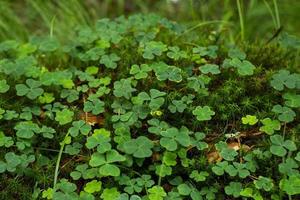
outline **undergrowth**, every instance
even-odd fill
[[[79,29],[69,42],[62,44],[54,35],[31,38],[26,44],[11,40],[0,43],[0,157],[1,199],[76,199],[85,200],[102,199],[106,200],[217,199],[299,199],[300,176],[299,171],[300,154],[299,141],[300,76],[294,49],[284,47],[290,41],[282,37],[279,44],[245,44],[238,46],[228,46],[216,38],[209,38],[204,43],[199,32],[187,32],[185,27],[155,15],[134,15],[128,18],[120,17],[114,20],[104,19],[97,21],[96,26]]]

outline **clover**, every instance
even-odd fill
[[[84,121],[82,120],[78,120],[80,121],[76,121],[72,122],[72,126],[73,127],[69,128],[68,132],[69,132],[71,136],[76,137],[77,137],[79,133],[83,134],[84,135],[88,135],[88,134],[91,130],[91,126]]]
[[[100,167],[99,169],[99,173],[104,176],[119,176],[120,174],[120,169],[115,165],[113,163],[125,161],[126,159],[123,155],[119,154],[119,152],[115,150],[111,150],[109,151],[108,151],[104,154],[97,152],[93,153],[89,162],[89,165],[93,167]]]
[[[191,178],[197,182],[202,182],[206,180],[206,179],[209,175],[209,173],[205,171],[200,171],[200,172],[196,170],[193,170],[189,177]]]
[[[149,108],[152,110],[158,110],[163,104],[165,100],[164,100],[163,96],[167,95],[166,94],[165,92],[162,92],[158,90],[154,89],[150,89],[150,94],[149,96],[146,92],[142,92],[138,94],[138,98],[143,102],[145,101],[149,101]]]
[[[36,81],[32,79],[27,79],[26,81],[26,85],[24,84],[18,84],[16,85],[17,95],[20,96],[25,96],[32,100],[37,98],[39,96],[43,94],[44,90],[41,88],[39,87],[42,85],[40,81]]]
[[[0,147],[4,147],[8,148],[14,144],[13,138],[8,136],[8,138],[1,130],[0,133]]]
[[[35,133],[39,133],[40,131],[40,130],[39,126],[31,121],[23,121],[25,122],[20,122],[13,128],[17,131],[16,134],[17,136],[21,138],[29,139],[33,137]]]
[[[283,97],[285,100],[285,105],[292,108],[299,108],[300,106],[300,95],[298,95],[294,93],[285,93],[283,96]]]
[[[73,171],[70,173],[70,177],[71,176],[73,180],[78,180],[82,177],[84,179],[92,179],[98,175],[98,171],[97,168],[92,168],[88,169],[88,165],[86,164],[81,164],[76,166],[75,171]]]
[[[9,90],[10,86],[8,85],[6,80],[0,80],[0,93],[5,93]]]
[[[84,192],[85,190],[86,192],[91,194],[97,192],[99,192],[101,189],[102,183],[101,181],[93,180],[87,183],[86,184],[84,188]]]
[[[271,85],[273,88],[279,91],[281,91],[286,87],[290,89],[298,88],[299,90],[300,86],[300,74],[296,74],[296,73],[291,74],[288,70],[281,70],[272,76]]]
[[[277,120],[273,120],[269,118],[266,118],[262,120],[261,121],[263,125],[259,130],[264,132],[270,135],[274,134],[275,129],[276,130],[280,130],[281,126],[280,122]]]
[[[216,74],[220,74],[221,72],[218,65],[212,64],[207,64],[200,66],[199,69],[203,74],[208,74],[210,73],[214,75]]]
[[[300,184],[300,180],[299,176],[292,176],[287,178],[281,179],[280,184],[279,183],[280,189],[281,189],[289,195],[295,195],[300,194],[299,190]]]
[[[272,144],[270,148],[270,152],[275,155],[281,157],[285,156],[287,154],[287,150],[292,151],[298,150],[294,142],[290,140],[284,140],[284,138],[280,135],[274,135],[270,137]]]
[[[123,97],[127,99],[128,99],[132,96],[132,92],[136,91],[136,89],[134,88],[132,88],[131,83],[131,79],[121,79],[121,80],[114,82],[114,89],[113,94],[117,97]]]
[[[181,58],[186,58],[188,57],[186,52],[181,50],[180,49],[178,46],[173,46],[175,47],[169,47],[167,48],[171,51],[167,52],[167,56],[170,58],[171,58],[176,61],[180,59]]]
[[[229,185],[225,186],[225,192],[227,195],[231,195],[235,198],[239,197],[240,195],[241,190],[242,192],[242,184],[239,182],[230,182]]]
[[[201,56],[207,56],[214,59],[215,58],[217,58],[217,54],[218,46],[212,45],[211,46],[203,47],[200,46],[198,47],[193,48],[192,50],[194,54],[199,54]]]
[[[258,121],[259,120],[255,117],[257,116],[247,115],[245,116],[247,117],[242,117],[242,123],[244,124],[255,125]]]
[[[135,64],[136,65],[132,65],[130,70],[130,74],[134,75],[135,79],[139,80],[140,79],[144,79],[148,77],[148,71],[149,73],[152,69],[146,64],[141,64],[140,66]]]
[[[163,131],[160,133],[162,137],[160,140],[160,144],[164,147],[169,151],[173,151],[177,150],[178,146],[178,143],[183,146],[186,147],[190,145],[191,144],[191,140],[189,135],[189,131],[186,127],[182,127],[179,131],[177,128],[171,127],[173,128],[168,128],[167,130]]]
[[[92,112],[92,114],[97,115],[104,112],[105,108],[104,107],[105,103],[99,99],[92,99],[90,100],[85,102],[84,105],[84,109],[83,107],[84,112]]]
[[[236,58],[233,58],[229,63],[232,67],[237,68],[238,72],[241,76],[253,75],[255,67],[252,63],[246,60],[244,60],[242,61]]]
[[[151,67],[154,71],[156,76],[159,81],[163,81],[168,80],[179,83],[180,82],[182,81],[182,76],[181,74],[182,72],[180,68],[174,66],[170,66],[163,62],[159,62],[157,63],[153,63],[151,66]]]
[[[153,142],[146,137],[144,136],[139,136],[138,138],[134,139],[132,139],[123,143],[122,147],[125,153],[128,154],[132,154],[134,157],[139,158],[143,158],[150,157],[152,154],[152,150],[151,150],[154,146]]]
[[[193,110],[192,114],[196,116],[197,120],[202,121],[207,121],[212,119],[212,117],[211,116],[215,115],[215,112],[211,110],[209,106],[203,106],[205,107],[199,106],[198,106]]]
[[[225,159],[225,160],[232,161],[233,161],[238,154],[234,149],[228,147],[227,143],[222,141],[221,141],[216,144],[215,145],[216,149],[220,152],[221,157]]]
[[[295,160],[291,158],[287,158],[286,160],[278,165],[278,168],[279,172],[285,175],[292,176],[297,175],[299,173],[298,170],[299,166]]]
[[[161,56],[163,52],[167,51],[168,50],[167,45],[161,42],[151,41],[146,43],[145,42],[145,46],[143,50],[143,58],[148,59],[154,59],[154,56]]]
[[[148,189],[149,196],[148,194],[148,196],[149,200],[163,200],[167,195],[163,188],[164,187],[158,186],[153,186],[152,188]]]
[[[254,180],[254,184],[257,189],[262,189],[266,191],[270,191],[273,187],[274,185],[272,179],[266,177],[260,176],[259,176],[257,180]]]
[[[291,109],[287,107],[279,105],[275,105],[274,107],[273,105],[272,112],[273,112],[277,114],[278,114],[278,119],[283,122],[288,123],[288,122],[292,122],[296,116],[296,113]]]
[[[64,108],[63,110],[59,111],[56,112],[55,120],[59,122],[60,125],[64,125],[71,122],[73,118],[74,114],[74,112],[68,109]]]
[[[100,64],[104,64],[107,68],[112,69],[116,69],[117,67],[117,60],[118,62],[121,58],[114,53],[107,55],[105,55],[101,56],[100,63]]]
[[[87,138],[86,146],[88,149],[92,149],[96,147],[97,147],[97,152],[102,153],[104,153],[112,149],[110,142],[111,141],[110,137],[107,137],[100,134],[94,133],[93,135]]]

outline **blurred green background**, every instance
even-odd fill
[[[206,31],[208,26],[212,29],[229,35],[232,40],[238,40],[244,37],[245,40],[252,41],[264,39],[268,39],[275,35],[280,27],[280,30],[299,37],[300,33],[300,2],[299,0],[26,0],[0,0],[0,41],[8,39],[26,40],[32,35],[49,33],[51,32],[62,41],[73,35],[77,26],[92,25],[97,19],[105,17],[117,17],[121,15],[127,16],[136,13],[156,13],[160,15],[179,22],[196,29]],[[241,33],[241,26],[243,26],[243,33]]]

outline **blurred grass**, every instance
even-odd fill
[[[116,17],[122,15],[128,15],[136,13],[148,13],[153,12],[170,19],[178,21],[192,27],[205,22],[220,20],[225,23],[210,24],[215,30],[225,32],[234,40],[240,40],[240,24],[238,10],[236,0],[84,0],[46,0],[0,0],[0,41],[8,39],[26,40],[34,34],[43,34],[52,32],[62,41],[72,36],[77,26],[84,26],[93,24],[97,19],[105,17]],[[284,30],[299,37],[300,35],[300,24],[298,20],[300,17],[300,0],[240,0],[241,4],[241,9],[244,20],[245,30],[244,32],[246,40],[254,40],[260,38],[268,39],[273,35],[278,27],[274,21],[276,17],[274,13],[274,1],[278,4],[280,20]],[[231,24],[231,26],[226,26],[226,24]]]

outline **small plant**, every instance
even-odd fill
[[[288,64],[288,58],[278,64],[271,63],[269,57],[257,60],[252,57],[262,57],[263,51],[248,54],[248,49],[242,46],[229,47],[213,40],[202,42],[198,36],[179,24],[154,15],[134,15],[127,18],[121,17],[114,20],[102,19],[97,22],[94,28],[88,27],[77,28],[76,35],[64,44],[58,41],[54,33],[49,37],[34,37],[25,44],[14,41],[0,42],[0,166],[1,190],[6,187],[7,182],[16,182],[24,188],[32,188],[32,199],[109,200],[173,200],[190,199],[194,200],[235,199],[299,199],[299,167],[300,163],[299,142],[299,100],[300,78],[296,68]],[[4,199],[25,199],[10,189],[10,197]]]

